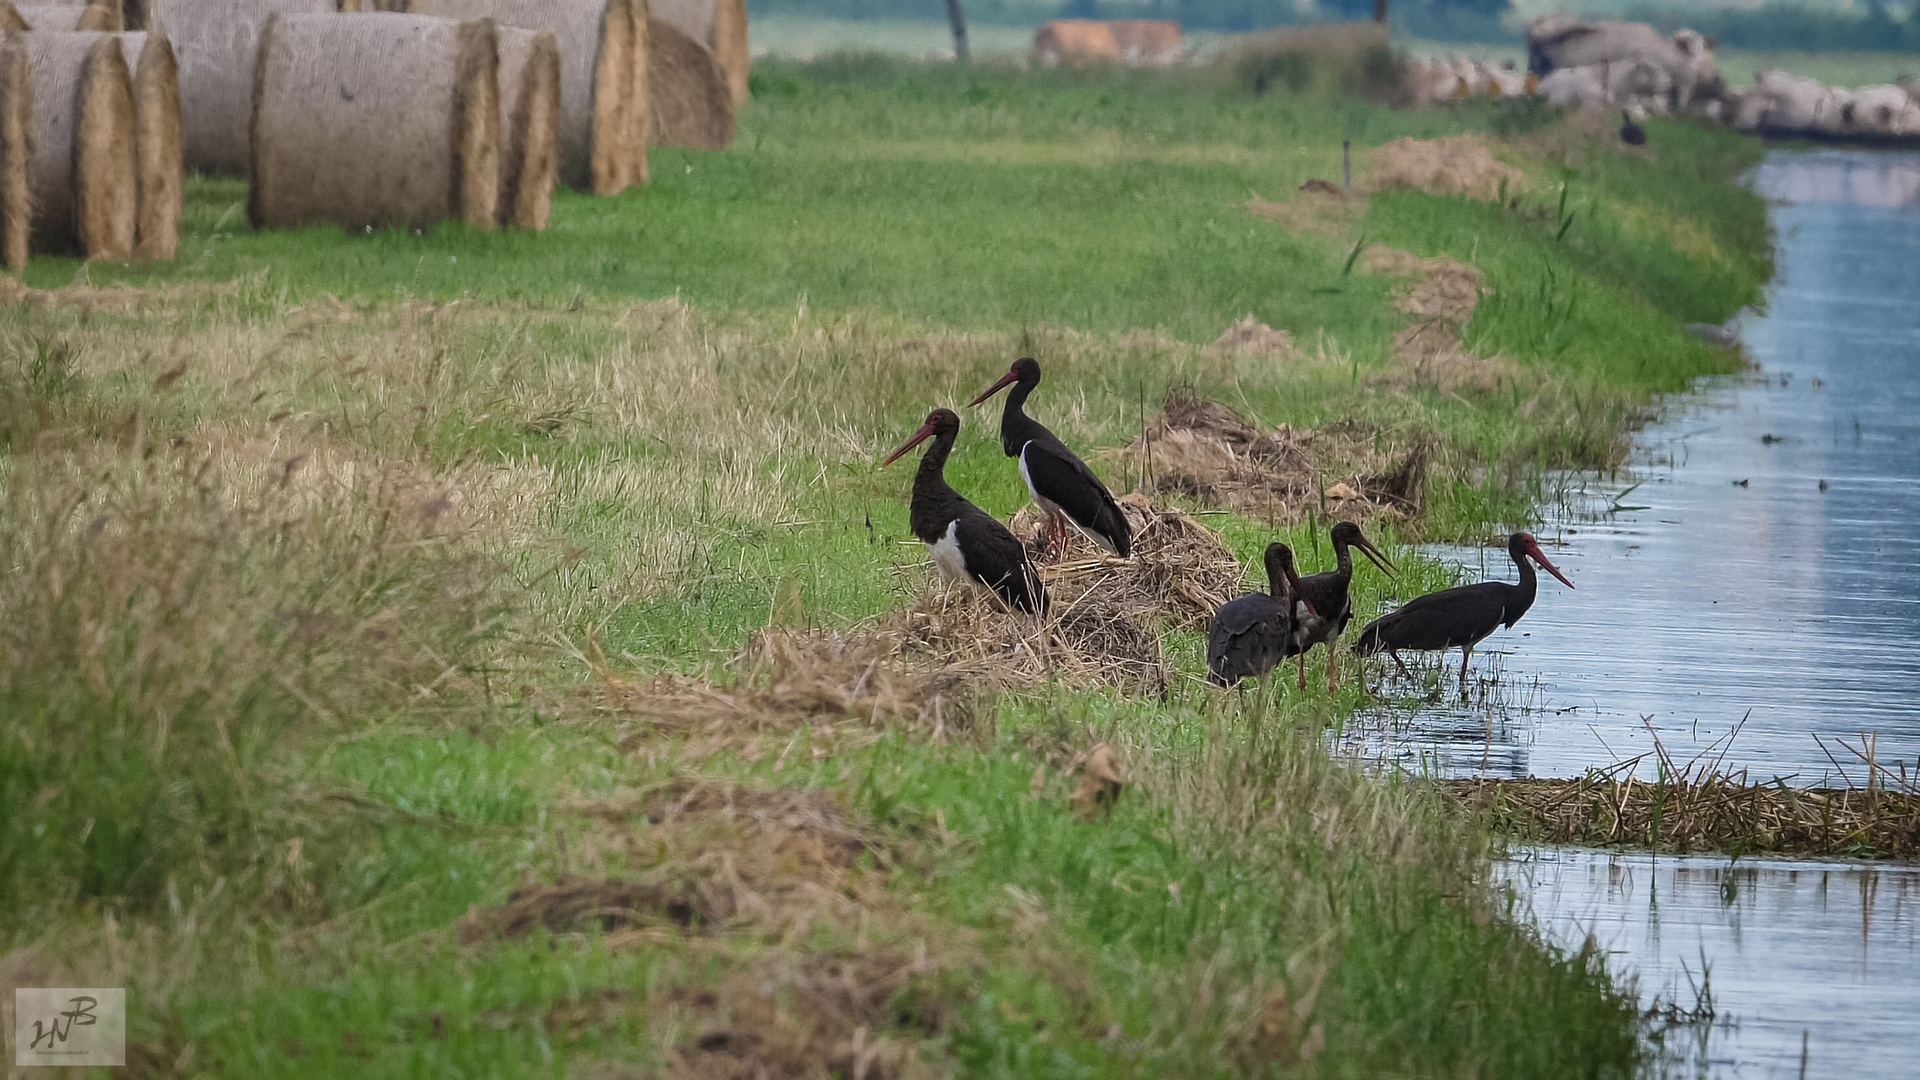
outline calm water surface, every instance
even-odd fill
[[[1920,768],[1920,338],[1920,155],[1781,152],[1759,168],[1755,185],[1775,202],[1778,270],[1765,314],[1743,320],[1743,341],[1760,369],[1747,375],[1706,381],[1639,437],[1633,476],[1572,494],[1563,523],[1539,531],[1550,556],[1579,586],[1571,593],[1542,574],[1541,598],[1517,629],[1498,633],[1475,655],[1475,670],[1500,673],[1498,688],[1467,706],[1428,706],[1368,734],[1387,752],[1452,775],[1569,776],[1650,750],[1654,735],[1681,762],[1705,751],[1761,781],[1780,775],[1802,784],[1865,778],[1865,769],[1847,747],[1874,733],[1878,760]],[[1478,575],[1514,577],[1503,550],[1452,552]]]
[[[1576,951],[1590,934],[1616,971],[1637,971],[1642,992],[1691,1008],[1705,977],[1721,1020],[1706,1031],[1680,1029],[1666,1039],[1677,1072],[1735,1080],[1799,1077],[1804,1046],[1807,1078],[1912,1078],[1920,1073],[1920,867],[1789,861],[1659,857],[1552,849],[1501,865],[1500,874],[1559,944]]]

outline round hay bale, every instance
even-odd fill
[[[632,125],[626,117],[632,96],[635,37],[631,0],[412,0],[415,13],[462,19],[488,17],[503,25],[552,32],[561,57],[562,101],[558,143],[560,177],[568,186],[604,195],[616,193],[631,184],[633,150],[627,145]]]
[[[262,28],[255,72],[249,217],[255,228],[287,228],[324,222],[364,228],[424,227],[450,219],[489,229],[495,222],[499,191],[500,116],[497,31],[491,19],[458,22],[422,15],[276,15]]]
[[[710,49],[673,24],[654,17],[649,23],[649,89],[653,145],[712,150],[725,149],[733,138],[734,105],[724,73]]]
[[[561,116],[562,66],[558,47],[553,33],[499,26],[499,74],[502,121],[501,173],[498,220],[503,225],[543,230],[548,222],[552,192],[558,177],[557,133]]]
[[[183,165],[187,171],[217,175],[246,176],[249,159],[249,120],[251,115],[253,76],[260,27],[274,14],[304,14],[359,10],[358,0],[342,4],[335,0],[148,0],[148,16],[168,33],[177,59],[182,109]]]
[[[126,59],[133,70],[137,204],[135,259],[168,262],[177,256],[183,200],[181,132],[181,110],[176,61],[170,42],[163,32],[129,32],[119,36]]]
[[[626,85],[627,157],[626,181],[632,186],[645,187],[650,181],[648,156],[653,126],[651,99],[651,18],[649,12],[649,0],[631,0],[630,11],[634,40],[630,56],[631,73]]]
[[[125,260],[131,256],[137,235],[137,189],[133,79],[117,37],[98,34],[32,32],[27,36],[34,108],[35,147],[32,168],[33,217],[31,246],[35,251],[79,253],[90,259]]]
[[[652,18],[672,23],[692,38],[708,46],[725,73],[728,86],[736,107],[747,100],[750,63],[747,45],[747,16],[745,0],[650,0]]]
[[[0,258],[9,269],[19,270],[27,264],[32,220],[31,172],[35,138],[31,72],[26,36],[11,32],[0,39]]]
[[[94,0],[85,4],[17,5],[15,11],[30,29],[44,31],[70,32],[79,31],[104,32],[121,32],[125,25],[120,5],[112,0]]]

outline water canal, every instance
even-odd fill
[[[1386,752],[1423,769],[1454,776],[1569,776],[1650,750],[1654,733],[1680,761],[1707,751],[1760,782],[1781,776],[1801,785],[1864,780],[1865,770],[1849,749],[1873,734],[1878,761],[1920,767],[1920,514],[1920,154],[1775,152],[1758,171],[1754,182],[1774,203],[1778,269],[1765,312],[1742,319],[1743,341],[1757,368],[1743,375],[1707,380],[1638,437],[1631,474],[1569,488],[1559,518],[1538,532],[1551,557],[1579,586],[1570,593],[1543,575],[1539,601],[1517,629],[1500,632],[1475,653],[1475,671],[1500,676],[1492,689],[1466,704],[1424,705],[1367,733]],[[1514,577],[1504,549],[1454,549],[1472,577]]]
[[[1656,738],[1679,762],[1703,755],[1758,782],[1864,783],[1863,750],[1920,781],[1920,390],[1920,154],[1775,152],[1753,179],[1773,204],[1778,270],[1763,312],[1742,319],[1742,337],[1756,370],[1703,383],[1639,436],[1631,476],[1573,486],[1540,539],[1580,589],[1570,593],[1545,578],[1534,611],[1475,657],[1490,678],[1466,704],[1424,704],[1361,726],[1355,739],[1418,770],[1451,776],[1568,777],[1646,753]],[[1920,1075],[1920,867],[1544,850],[1520,853],[1497,872],[1553,939],[1577,949],[1590,935],[1618,973],[1637,978],[1644,998],[1691,1006],[1708,978],[1717,1021],[1679,1034],[1669,1047],[1680,1073],[1724,1078],[1795,1077],[1902,1078]],[[1503,550],[1454,550],[1473,575],[1513,578]]]

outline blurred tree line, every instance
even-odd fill
[[[1760,7],[1659,5],[1649,0],[1645,8],[1625,15],[1600,16],[1650,22],[1668,32],[1686,25],[1728,46],[1759,50],[1920,52],[1920,0],[1880,0],[1843,9],[1777,1]],[[1176,20],[1188,29],[1239,32],[1311,22],[1372,18],[1374,0],[1321,0],[1306,6],[1294,0],[961,0],[969,22],[1034,27],[1051,18],[1136,18]],[[1391,0],[1389,17],[1398,32],[1429,40],[1516,44],[1524,29],[1509,16],[1509,0]],[[751,14],[809,14],[849,19],[946,20],[946,0],[748,0]],[[1567,0],[1568,10],[1579,11],[1580,0]]]

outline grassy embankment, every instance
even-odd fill
[[[1386,539],[1479,534],[1525,519],[1540,468],[1615,464],[1626,419],[1649,398],[1729,362],[1678,332],[1750,301],[1766,269],[1761,206],[1729,185],[1752,151],[1721,133],[1657,123],[1647,158],[1549,128],[1507,150],[1533,180],[1510,207],[1393,191],[1329,232],[1291,231],[1244,208],[1336,171],[1342,134],[1366,146],[1515,123],[1495,112],[1397,114],[1311,92],[1256,99],[1213,73],[1017,74],[846,60],[762,69],[735,150],[655,154],[653,188],[606,201],[561,195],[545,235],[251,235],[237,183],[194,182],[180,263],[136,270],[39,260],[30,286],[132,284],[144,293],[67,291],[4,312],[5,631],[0,631],[0,952],[14,981],[134,988],[134,1061],[146,1074],[276,1076],[723,1073],[743,1060],[832,1062],[844,1074],[1238,1075],[1270,1063],[1322,1075],[1627,1075],[1644,1047],[1634,1012],[1592,957],[1554,954],[1485,891],[1486,835],[1424,787],[1373,779],[1325,757],[1317,737],[1360,692],[1217,695],[1185,679],[1159,700],[1056,682],[996,696],[959,691],[937,737],[865,677],[830,683],[854,708],[808,698],[804,673],[735,661],[760,626],[846,628],[911,603],[926,581],[923,554],[903,544],[909,467],[871,468],[935,404],[958,404],[1028,350],[1048,366],[1034,411],[1088,450],[1123,444],[1171,384],[1231,403],[1266,424],[1347,422],[1377,443],[1434,445],[1422,520],[1374,519]],[[1497,387],[1440,389],[1396,370],[1391,282],[1351,268],[1365,240],[1473,263],[1490,288],[1464,338],[1515,365]],[[971,412],[949,478],[1003,518],[1024,500],[987,416]],[[1115,746],[1130,786],[1108,820],[1083,824],[1067,810],[1068,765],[1097,738]],[[1303,343],[1303,356],[1217,356],[1200,348],[1248,311]],[[1305,527],[1211,516],[1244,560],[1277,531],[1313,553]],[[1169,650],[1193,673],[1197,635],[1166,629]],[[1361,574],[1362,618],[1382,601],[1383,582]],[[1397,588],[1431,587],[1439,568],[1415,566]]]

